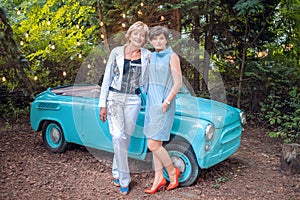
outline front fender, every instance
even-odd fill
[[[211,124],[211,123],[205,120],[194,118],[183,116],[175,116],[173,125],[171,133],[175,140],[177,139],[175,138],[182,138],[188,142],[192,148],[195,154],[198,164],[199,168],[205,168],[205,165],[203,164],[203,160],[206,155],[205,148],[205,132],[207,125]]]

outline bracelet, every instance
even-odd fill
[[[169,105],[170,105],[170,101],[166,100],[164,101]]]

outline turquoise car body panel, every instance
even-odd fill
[[[203,169],[208,168],[224,160],[237,151],[240,145],[241,135],[243,130],[240,115],[241,110],[225,104],[211,100],[191,96],[184,87],[176,98],[176,110],[175,117],[171,133],[173,139],[169,142],[185,142],[189,143],[193,150],[197,160],[199,167]],[[49,88],[45,91],[37,95],[31,106],[30,119],[32,128],[36,131],[40,131],[44,122],[48,120],[59,123],[64,133],[66,142],[74,143],[88,147],[113,152],[111,138],[107,122],[103,123],[99,117],[98,99],[99,95],[100,87],[96,85],[82,85],[83,89],[79,94],[63,92],[59,92],[74,86],[66,86],[53,88]],[[131,139],[129,150],[129,156],[136,159],[145,159],[147,154],[147,141],[143,134],[145,103],[146,96],[141,94],[142,102],[142,107],[136,125],[135,131]],[[213,139],[208,141],[205,135],[206,127],[212,123],[215,127],[215,133]],[[208,144],[209,150],[205,149]],[[92,91],[96,92],[91,95]],[[80,85],[75,86],[80,88]]]

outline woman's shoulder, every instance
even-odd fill
[[[177,58],[178,56],[176,52],[174,51],[172,47],[169,47],[165,50],[170,54],[171,58],[174,57],[172,58]]]
[[[152,52],[147,49],[143,47],[142,46],[141,51],[143,54],[145,54],[143,53],[149,54]]]
[[[124,52],[124,46],[117,46],[113,48],[111,52],[114,53],[119,53],[117,54],[122,53]]]
[[[170,62],[180,62],[180,59],[178,55],[174,52],[170,55]]]

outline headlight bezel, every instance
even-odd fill
[[[205,137],[207,141],[211,141],[213,138],[215,134],[215,126],[212,124],[208,124],[205,131]]]
[[[247,123],[246,118],[246,114],[244,112],[240,112],[240,116],[241,124],[243,125]]]

